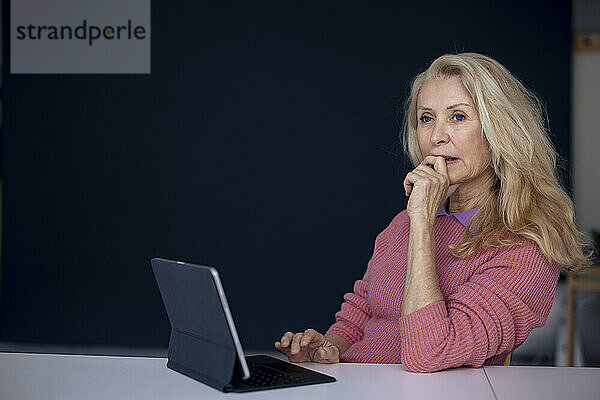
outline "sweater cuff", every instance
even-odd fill
[[[400,318],[400,332],[402,337],[406,337],[412,334],[420,331],[444,319],[448,318],[448,311],[444,300],[440,300],[424,307]]]
[[[342,337],[350,343],[351,345],[357,342],[361,339],[356,333],[352,334],[346,329],[345,330],[343,325],[338,322],[334,324],[326,331],[325,335],[332,334],[336,334]]]

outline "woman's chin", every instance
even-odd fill
[[[460,178],[462,177],[454,177],[451,175],[449,175],[449,186],[456,185],[454,186],[459,186],[464,181]]]
[[[456,174],[449,173],[448,175],[449,181],[449,185],[451,185],[455,184],[460,183],[460,177],[455,175]]]

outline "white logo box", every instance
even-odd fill
[[[150,0],[11,0],[10,37],[10,72],[14,74],[59,73],[120,73],[150,74],[151,70],[151,59]]]

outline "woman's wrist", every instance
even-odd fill
[[[329,341],[331,343],[338,349],[340,357],[351,345],[346,339],[341,336],[337,334],[327,334],[326,336],[325,334],[325,339]]]
[[[414,214],[409,216],[410,224],[411,228],[416,227],[424,229],[426,228],[430,230],[434,229],[436,216],[428,216],[421,214]]]

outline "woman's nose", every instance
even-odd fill
[[[436,122],[436,123],[432,132],[431,136],[431,140],[432,144],[437,145],[443,143],[447,143],[449,139],[449,135],[448,134],[446,125],[442,122]]]

